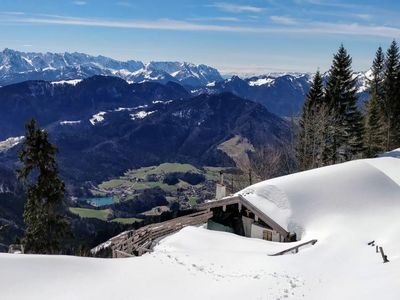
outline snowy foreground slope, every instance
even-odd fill
[[[388,156],[369,160],[360,160],[269,180],[252,186],[241,192],[246,199],[260,207],[282,226],[297,233],[302,240],[295,243],[277,243],[242,237],[227,233],[210,231],[203,228],[188,227],[162,240],[153,253],[141,257],[124,259],[102,259],[59,256],[10,255],[0,254],[0,299],[232,299],[400,299],[400,159]],[[318,239],[316,245],[301,249],[299,253],[280,256],[269,255],[311,239]],[[375,252],[375,248],[366,244],[373,240],[384,249],[390,261],[383,265],[381,255]]]

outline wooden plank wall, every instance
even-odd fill
[[[161,223],[151,224],[133,231],[128,232],[119,238],[114,240],[114,243],[111,244],[111,248],[113,253],[113,257],[122,257],[139,256],[147,252],[152,252],[153,242],[165,236],[173,233],[187,226],[194,226],[206,223],[213,216],[212,212],[206,211],[202,211],[192,214],[167,221]]]

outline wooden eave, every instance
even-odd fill
[[[278,232],[281,236],[286,237],[290,236],[288,232],[281,226],[259,209],[242,196],[238,195],[239,196],[234,196],[218,200],[208,202],[198,205],[197,208],[202,210],[207,209],[208,210],[212,208],[221,207],[228,205],[236,204],[240,204],[244,206],[250,210],[256,216],[264,222],[274,230]]]

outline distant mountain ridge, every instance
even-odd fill
[[[293,116],[297,117],[301,112],[305,98],[309,90],[312,79],[314,74],[308,73],[270,73],[265,75],[253,76],[249,78],[242,78],[236,76],[217,82],[213,82],[201,87],[191,89],[192,94],[197,95],[205,93],[210,94],[217,94],[223,92],[230,92],[242,98],[248,99],[263,104],[270,111],[280,116],[289,117]],[[359,72],[354,73],[359,104],[361,106],[368,97],[369,85],[368,80],[371,79],[371,71]],[[324,80],[327,81],[329,75],[327,71],[323,75]]]
[[[195,86],[205,85],[210,82],[223,80],[219,72],[214,68],[202,64],[198,65],[185,62],[151,62],[147,64],[135,60],[121,61],[102,56],[93,56],[77,52],[71,53],[46,53],[24,52],[17,51],[6,48],[0,54],[0,86],[16,83],[28,80],[41,80],[54,81],[76,79],[83,79],[96,75],[117,76],[131,82],[154,81],[164,82],[173,81],[178,82],[184,85]]]
[[[287,122],[268,111],[263,105],[241,98],[230,93],[224,93],[213,95],[204,94],[193,97],[179,84],[171,82],[165,84],[150,82],[129,84],[120,78],[107,76],[95,76],[74,84],[55,84],[44,81],[28,81],[0,88],[0,151],[0,165],[12,169],[16,159],[16,151],[24,133],[23,124],[30,118],[35,117],[40,125],[48,130],[52,141],[58,145],[60,150],[59,157],[61,168],[66,178],[75,181],[98,180],[119,174],[129,168],[153,165],[168,161],[188,162],[197,165],[217,165],[234,166],[235,162],[224,152],[219,149],[220,145],[236,136],[241,137],[255,147],[264,145],[285,144],[290,135],[290,127]]]
[[[23,135],[23,125],[29,118],[36,118],[41,125],[45,126],[55,122],[62,121],[79,120],[105,110],[137,107],[151,104],[154,101],[182,100],[190,97],[189,93],[179,84],[171,82],[164,84],[156,82],[149,82],[128,84],[125,80],[115,77],[97,75],[83,80],[76,84],[61,83],[55,84],[45,81],[27,81],[2,87],[0,89],[0,141],[10,137]]]
[[[271,73],[243,78],[236,75],[224,80],[218,70],[202,64],[196,65],[184,62],[151,62],[147,64],[137,60],[120,61],[102,56],[92,56],[81,53],[28,53],[5,49],[0,54],[0,86],[3,86],[28,80],[44,80],[56,83],[69,83],[74,84],[83,79],[98,75],[119,77],[130,83],[156,82],[164,84],[171,82],[180,83],[193,96],[199,95],[203,93],[214,94],[229,92],[243,98],[263,104],[269,111],[283,117],[294,116],[299,116],[306,95],[309,89],[313,73]],[[368,97],[368,79],[371,75],[369,71],[354,73],[357,80],[357,90],[360,106]],[[325,73],[323,78],[327,79],[329,74]]]

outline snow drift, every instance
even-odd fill
[[[102,259],[56,256],[12,255],[0,254],[0,290],[2,299],[110,299],[319,299],[400,299],[400,159],[388,156],[379,158],[355,161],[295,174],[266,181],[250,186],[239,193],[256,205],[282,226],[291,231],[295,231],[301,239],[298,243],[312,239],[319,239],[315,245],[302,249],[299,253],[280,256],[268,255],[291,247],[294,243],[278,243],[242,237],[227,233],[210,231],[203,228],[188,227],[162,240],[153,253],[136,258],[122,259]],[[372,240],[384,250],[391,262],[384,264],[376,249],[366,244]]]

